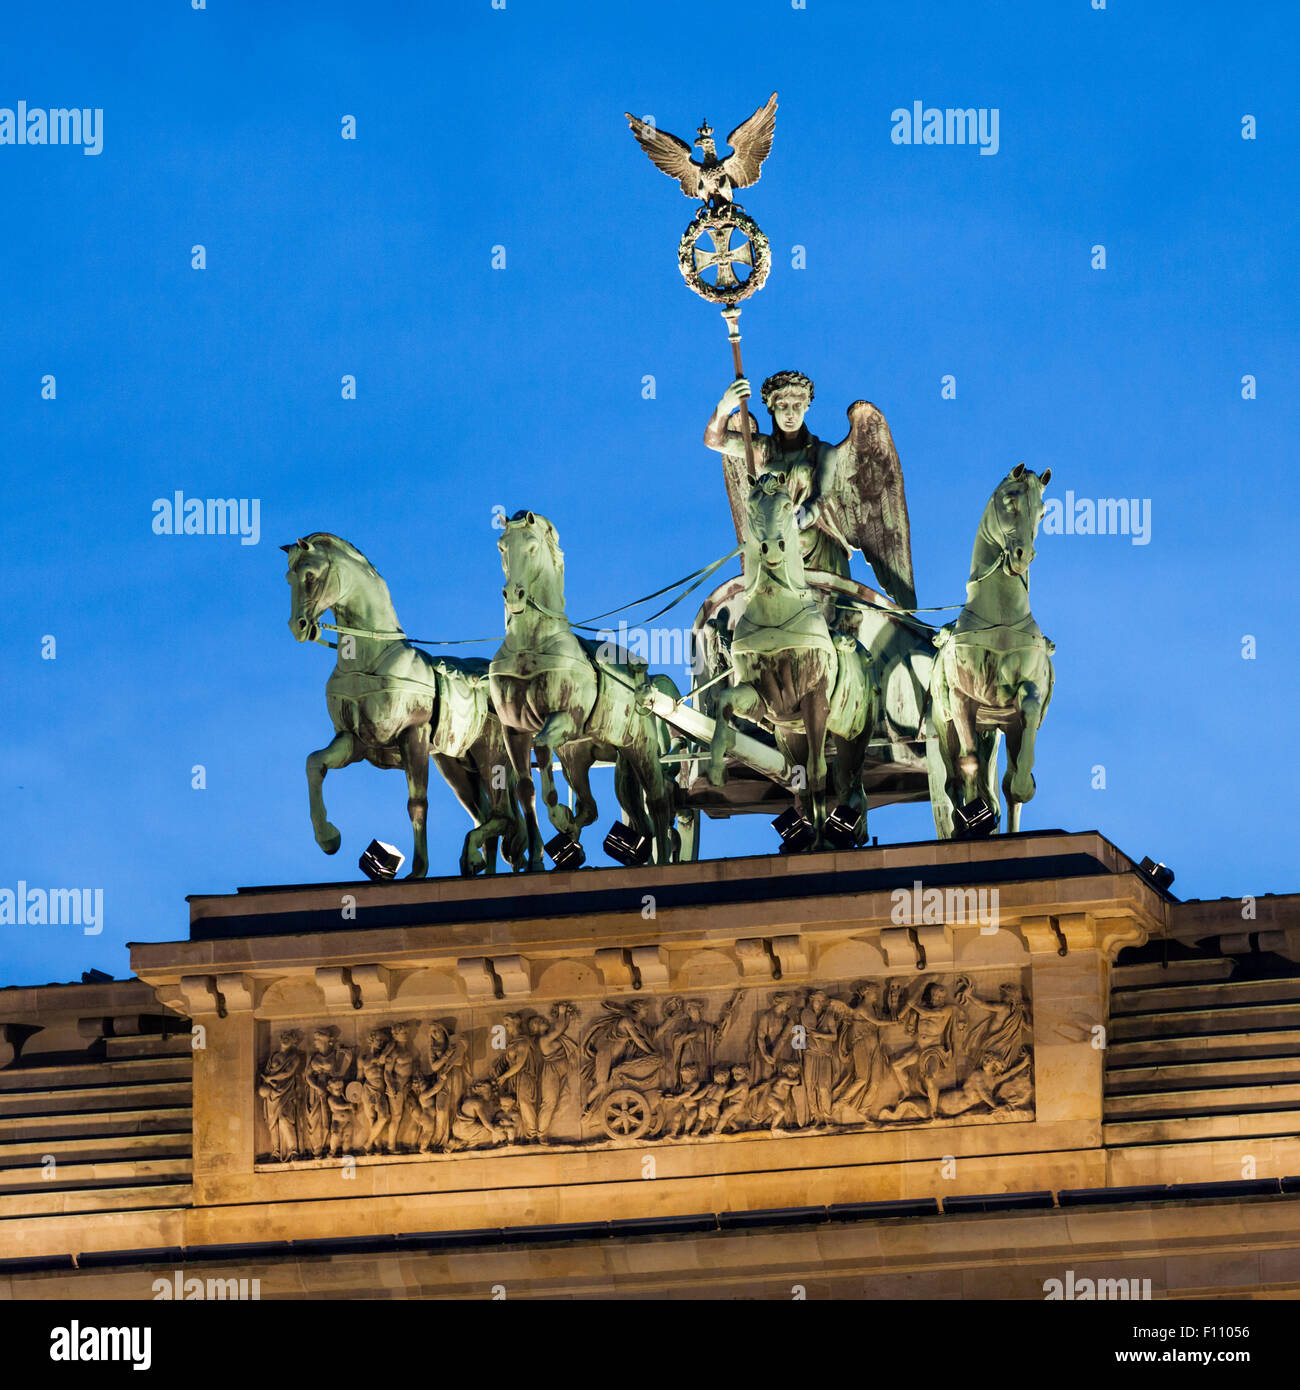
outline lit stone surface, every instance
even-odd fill
[[[121,1253],[119,1272],[0,1271],[12,1294],[130,1296],[156,1262],[129,1252],[203,1247],[257,1244],[239,1274],[262,1278],[262,1297],[404,1288],[413,1293],[463,1294],[494,1268],[526,1290],[658,1296],[688,1287],[761,1296],[768,1263],[843,1296],[1036,1296],[1067,1259],[1149,1267],[1156,1290],[1300,1287],[1293,1208],[1284,1198],[957,1213],[826,1222],[824,1208],[847,1204],[1285,1178],[1299,1173],[1300,1049],[1286,1029],[1300,1002],[1300,975],[1233,980],[1231,960],[1179,953],[1216,932],[1206,904],[1168,903],[1101,836],[1048,834],[1005,840],[514,878],[270,889],[192,900],[192,940],[134,946],[135,981],[3,992],[1,1021],[18,1054],[0,1073],[0,1226],[5,1258],[56,1259],[92,1251]],[[817,1208],[810,1225],[518,1244],[510,1229],[782,1210]],[[482,1231],[503,1232],[492,1246],[325,1258],[273,1249],[280,1242]],[[997,894],[996,932],[975,921],[902,923],[898,903],[917,881]],[[1175,963],[1115,965],[1119,952],[1164,936]],[[356,921],[340,916],[342,892],[357,896]],[[327,1100],[308,1104],[308,1073]],[[1177,1252],[1194,1233],[1202,1253]]]

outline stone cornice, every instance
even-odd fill
[[[135,973],[155,986],[174,985],[187,976],[311,974],[325,990],[346,988],[346,971],[356,985],[358,970],[442,968],[473,973],[472,961],[491,961],[497,977],[509,976],[510,993],[522,993],[530,966],[565,959],[589,960],[612,990],[667,984],[671,970],[665,956],[713,949],[734,959],[738,978],[793,978],[807,972],[814,954],[849,939],[872,945],[889,971],[975,966],[986,955],[989,962],[1087,949],[1102,950],[1111,959],[1122,946],[1139,944],[1161,928],[1157,898],[1135,874],[1042,883],[999,885],[999,932],[988,934],[975,924],[921,923],[913,927],[895,925],[890,894],[830,896],[814,900],[679,909],[645,921],[639,907],[582,919],[542,919],[450,929],[440,926],[340,930],[296,936],[254,936],[212,941],[135,944],[131,953]],[[1016,940],[1015,956],[992,952],[985,944],[1004,932]]]

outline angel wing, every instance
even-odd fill
[[[729,134],[727,142],[734,152],[722,162],[723,169],[733,187],[740,188],[749,186],[759,181],[761,166],[771,150],[777,106],[777,93],[773,92],[766,103]]]
[[[916,604],[910,542],[910,528],[900,461],[886,420],[871,402],[859,400],[848,407],[850,434],[832,449],[834,460],[830,495],[825,496],[817,523],[842,544],[861,551],[886,594],[902,607],[911,608]]]
[[[697,197],[701,167],[691,156],[691,146],[671,133],[662,131],[630,114],[624,113],[633,134],[650,159],[662,172],[679,181],[683,193],[692,198]]]

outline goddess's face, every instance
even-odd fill
[[[778,428],[789,435],[798,432],[803,424],[810,402],[807,391],[796,386],[789,386],[775,392],[771,398],[770,407],[773,418]]]

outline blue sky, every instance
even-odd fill
[[[791,365],[816,379],[813,431],[838,440],[848,402],[867,396],[888,416],[906,475],[919,603],[960,601],[978,514],[1010,464],[1052,469],[1057,494],[1150,499],[1150,544],[1119,536],[1043,536],[1033,571],[1033,610],[1058,647],[1056,697],[1042,733],[1027,827],[1098,828],[1130,853],[1166,859],[1186,897],[1295,890],[1296,651],[1289,619],[1296,588],[1297,149],[1296,62],[1300,15],[1291,5],[1069,0],[889,5],[847,0],[756,0],[723,20],[679,3],[346,4],[160,3],[16,8],[0,51],[0,106],[103,108],[104,151],[0,145],[5,627],[0,886],[103,888],[105,928],[0,927],[0,983],[72,979],[91,966],[126,975],[125,941],[184,937],[187,893],[347,877],[372,836],[410,848],[401,775],[354,766],[326,782],[344,850],[327,860],[310,836],[302,759],[331,735],[322,695],[330,654],[291,641],[281,543],[316,528],[344,534],[380,568],[408,631],[452,637],[499,633],[502,621],[493,506],[535,508],[556,522],[567,557],[569,613],[598,612],[715,558],[734,544],[717,462],[699,434],[731,371],[719,316],[682,286],[674,250],[691,208],[636,148],[621,115],[629,109],[689,138],[704,115],[724,133],[778,89],[777,139],[760,183],[743,196],[775,248],[771,279],[742,316],[746,364],[754,380]],[[260,499],[261,541],[154,535],[152,503],[175,493]],[[999,110],[999,151],[891,143],[891,111],[915,102]],[[433,871],[452,872],[466,821],[439,781],[429,808]],[[765,819],[705,823],[705,854],[769,852],[776,838]],[[881,842],[929,838],[928,807],[875,812]],[[601,828],[615,813],[604,783]]]

